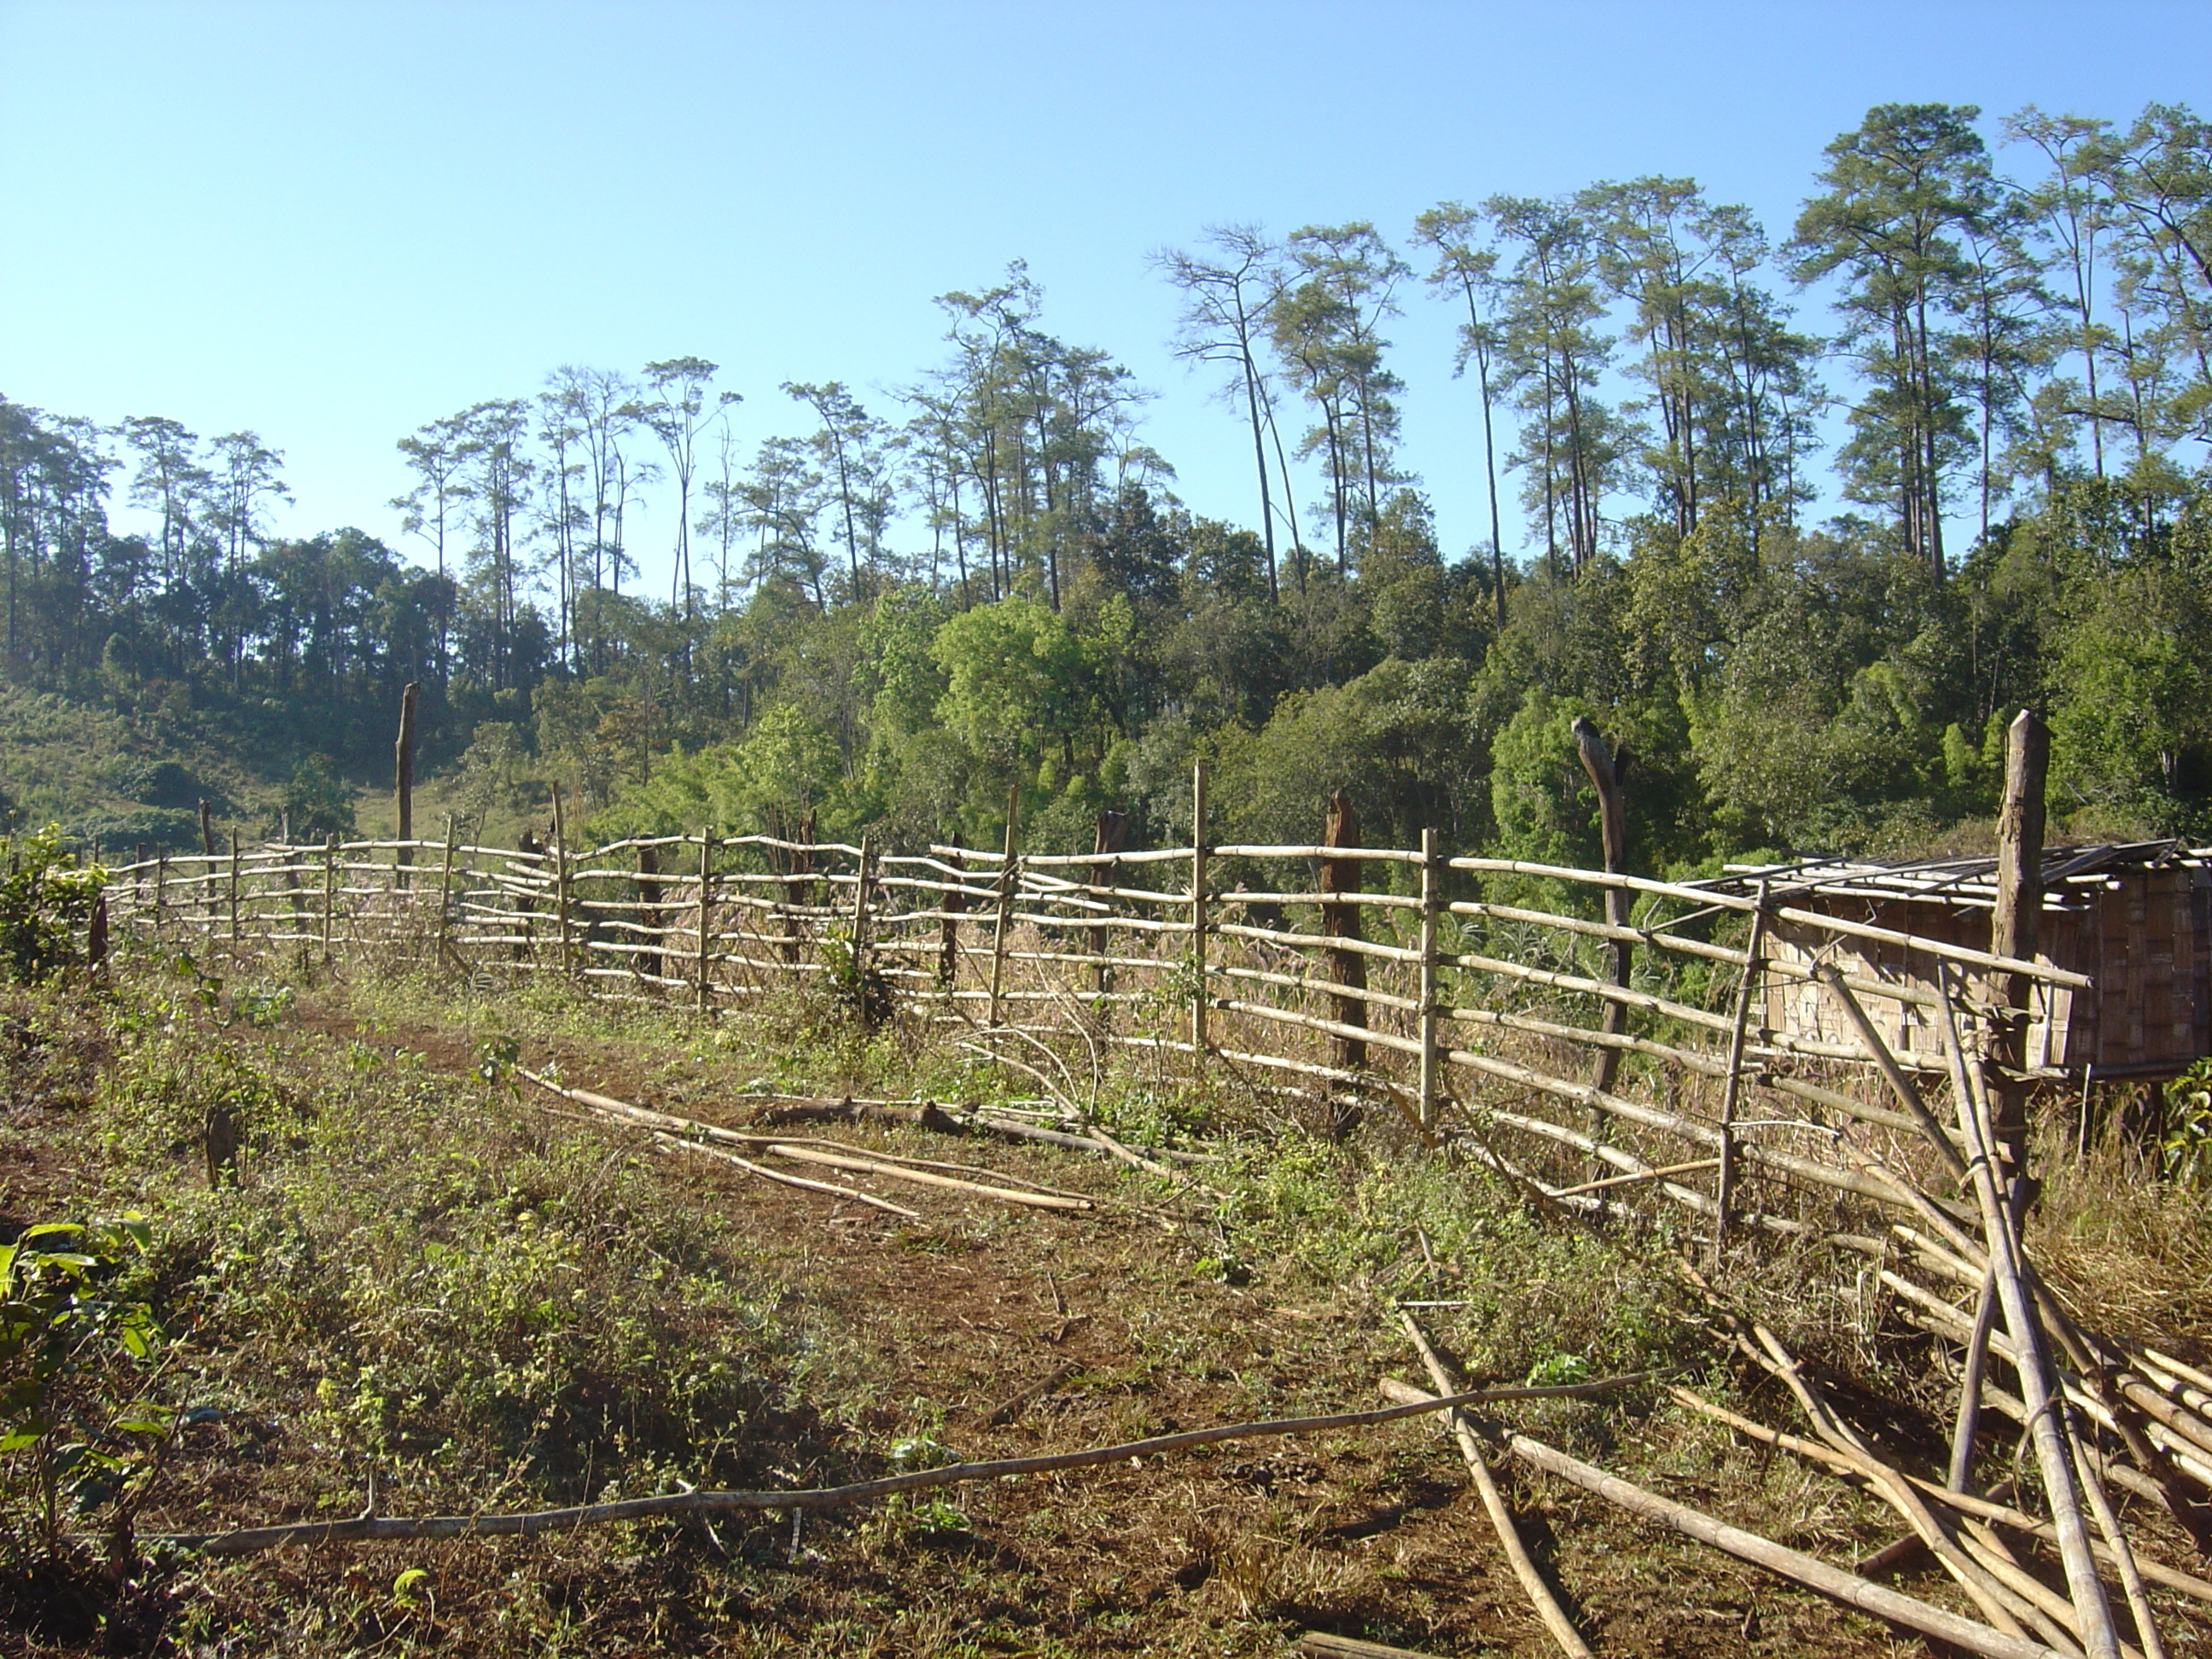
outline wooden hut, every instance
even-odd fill
[[[2212,851],[2168,840],[2114,845],[2049,848],[2043,852],[2038,958],[2090,977],[2094,988],[2082,991],[2036,988],[2024,1056],[2036,1075],[2151,1079],[2175,1075],[2212,1050]],[[1993,856],[1901,861],[1826,859],[1776,866],[1729,866],[1725,887],[1748,894],[1765,878],[1771,902],[1984,951],[1990,947],[1998,862]],[[1829,961],[1850,975],[1923,988],[1936,984],[1936,961],[1929,955],[1781,921],[1771,930],[1772,954],[1800,963]],[[1765,1020],[1773,1030],[1848,1042],[1853,1038],[1845,1014],[1820,983],[1775,974],[1765,981]],[[1869,1006],[1903,1060],[1933,1070],[1944,1066],[1941,1042],[1923,1007],[1880,1001]],[[1969,981],[1969,995],[1996,1002],[1999,990],[1985,980]]]

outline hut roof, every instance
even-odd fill
[[[1748,895],[1764,878],[1772,898],[1787,902],[1820,896],[1869,900],[1919,900],[1964,908],[1994,908],[1997,860],[1993,854],[1914,860],[1815,857],[1779,865],[1727,865],[1723,876],[1694,884]],[[2134,842],[2045,848],[2041,872],[2046,908],[2072,908],[2092,892],[2115,890],[2124,872],[2143,869],[2212,866],[2212,848],[2192,848],[2178,838]]]

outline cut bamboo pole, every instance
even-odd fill
[[[1823,1594],[1859,1611],[1992,1659],[2065,1659],[2044,1644],[2007,1634],[1887,1588],[1808,1555],[1732,1526],[1600,1470],[1522,1433],[1508,1433],[1506,1447],[1522,1462],[1606,1498],[1615,1504]],[[1386,1398],[1412,1403],[1435,1399],[1426,1391],[1387,1378],[1382,1387]]]
[[[1989,1259],[2014,1349],[2022,1397],[2030,1414],[2027,1425],[2059,1537],[2061,1554],[2085,1650],[2092,1659],[2118,1659],[2118,1638],[2083,1521],[2063,1407],[2054,1407],[2051,1376],[2042,1331],[2026,1285],[2010,1212],[1996,1188],[1996,1150],[1985,1131],[1953,1012],[1948,1002],[1941,1012],[1942,1031],[1960,1119],[1974,1156],[1970,1169],[1981,1208]]]
[[[1669,1385],[1668,1392],[1676,1402],[1754,1438],[1844,1473],[1856,1475],[1855,1464],[1826,1445],[1759,1424],[1678,1385]],[[2011,1506],[1907,1474],[1904,1477],[1925,1496],[1964,1515],[2055,1543],[2057,1533],[2051,1524]],[[2146,1578],[2212,1606],[2212,1583],[2146,1559],[2137,1558],[2138,1571]],[[2098,1559],[2117,1568],[2117,1560],[2108,1545],[2096,1547]]]
[[[1954,1180],[1964,1181],[1968,1171],[1958,1150],[1857,1000],[1832,964],[1821,964],[1814,969],[1816,976],[1837,1000],[1883,1079],[1909,1113]]]
[[[1751,933],[1738,989],[1720,1116],[1720,1142],[1716,1187],[1713,1248],[1717,1261],[1725,1248],[1735,1178],[1735,1115],[1742,1083],[1744,1051],[1753,995],[1760,985],[1760,964],[1767,919],[1768,882],[1762,878],[1758,889],[1759,908],[1753,912]]]
[[[1530,1557],[1465,1413],[1455,1408],[1448,1413],[1448,1420],[1502,1550],[1544,1626],[1569,1659],[1595,1659]],[[1400,1323],[1418,1352],[1432,1380],[1437,1396],[1449,1396],[1463,1391],[1409,1313],[1397,1310]]]

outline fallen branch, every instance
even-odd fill
[[[218,1555],[244,1554],[292,1546],[364,1541],[544,1534],[584,1526],[694,1515],[750,1511],[828,1510],[912,1491],[1118,1462],[1239,1439],[1284,1437],[1377,1425],[1459,1407],[1531,1399],[1589,1397],[1650,1381],[1658,1373],[1645,1370],[1568,1385],[1484,1389],[1356,1413],[1234,1423],[1100,1448],[1016,1459],[962,1463],[831,1487],[754,1491],[690,1490],[646,1498],[502,1515],[403,1517],[367,1514],[343,1520],[283,1523],[218,1533],[147,1534],[141,1540],[147,1546],[167,1544]]]

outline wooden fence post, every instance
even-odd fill
[[[710,825],[702,827],[698,887],[697,944],[695,968],[695,1008],[702,1014],[710,1007],[710,994],[713,912],[712,906],[714,837]]]
[[[553,858],[560,972],[565,977],[573,972],[570,908],[563,801],[561,789],[556,781],[551,787],[553,818],[553,844],[550,851]]]
[[[872,837],[864,833],[858,860],[850,938],[851,963],[860,1024],[864,1031],[872,1024],[871,1006],[866,981],[869,940],[867,892],[871,866],[874,854]]]
[[[231,832],[228,871],[228,930],[232,957],[235,959],[239,955],[240,942],[240,834],[234,827]]]
[[[1713,1247],[1716,1261],[1725,1247],[1735,1176],[1736,1154],[1735,1123],[1743,1074],[1743,1056],[1753,997],[1760,982],[1767,916],[1768,880],[1761,878],[1737,997],[1720,1119]]]
[[[395,795],[397,825],[395,839],[401,844],[395,849],[395,869],[412,864],[412,810],[415,739],[420,684],[410,680],[403,689],[398,730],[395,747]]]
[[[1194,763],[1193,776],[1193,820],[1191,908],[1194,982],[1191,1019],[1192,1042],[1196,1055],[1202,1055],[1208,1048],[1207,918],[1208,850],[1206,838],[1206,764],[1202,761]]]
[[[1325,811],[1322,842],[1328,848],[1358,847],[1360,830],[1358,817],[1346,790],[1335,790]],[[1328,938],[1359,942],[1362,939],[1361,909],[1354,898],[1346,896],[1321,906],[1321,932]],[[1361,890],[1364,872],[1360,860],[1323,859],[1320,864],[1316,886],[1322,895],[1356,896]],[[1366,957],[1352,949],[1331,949],[1328,953],[1331,978],[1339,984],[1363,992],[1367,987]],[[1340,1069],[1358,1070],[1366,1065],[1367,1043],[1359,1038],[1332,1034],[1328,1038],[1330,1065]],[[1334,1019],[1337,1024],[1364,1029],[1368,1024],[1368,1005],[1363,997],[1346,995],[1332,998]]]
[[[1018,823],[1019,786],[1016,783],[1009,791],[1003,854],[995,917],[988,1023],[992,1028],[1002,1024],[1001,1012],[1010,916],[1018,881]]]
[[[636,890],[638,903],[634,915],[641,936],[650,941],[653,947],[633,960],[641,962],[645,973],[656,979],[664,977],[664,958],[659,945],[665,942],[665,922],[659,906],[661,886],[658,872],[658,849],[649,843],[641,843],[635,848],[637,870]]]
[[[955,885],[942,892],[939,957],[936,978],[949,994],[956,989],[959,957],[957,916],[968,908],[968,896],[956,888],[965,884],[965,860],[956,852],[947,854],[946,861],[957,872]]]
[[[334,959],[334,922],[337,896],[339,842],[336,832],[329,832],[325,848],[324,899],[321,934],[322,960],[325,966],[330,966]]]
[[[1630,759],[1627,749],[1609,749],[1595,726],[1585,717],[1577,716],[1571,726],[1580,761],[1598,794],[1602,847],[1606,872],[1616,875],[1626,873],[1626,804],[1620,780]],[[1606,920],[1612,927],[1626,928],[1631,921],[1631,895],[1622,888],[1607,888],[1605,897]],[[1593,1067],[1592,1086],[1601,1091],[1610,1089],[1619,1065],[1620,1050],[1607,1046],[1598,1050]],[[1631,945],[1618,938],[1610,944],[1612,981],[1617,987],[1628,988],[1632,974]],[[1607,1000],[1603,1012],[1603,1030],[1610,1036],[1626,1034],[1627,1011],[1625,1002]]]
[[[215,895],[216,853],[210,804],[204,797],[198,800],[198,811],[203,858],[202,874],[204,878],[202,887],[200,908],[205,921],[205,931],[211,941],[214,930],[216,902]]]
[[[1438,1115],[1438,1079],[1441,1068],[1438,1050],[1438,925],[1441,909],[1443,862],[1437,832],[1431,827],[1421,831],[1419,1000],[1419,1118],[1423,1129],[1434,1131]]]
[[[2042,853],[2045,821],[2045,792],[2049,740],[2047,729],[2037,711],[2022,709],[2010,726],[2007,765],[1998,825],[1999,852],[1990,949],[1994,953],[2032,960],[2039,947]],[[1992,1019],[1990,1049],[1996,1138],[2007,1185],[2027,1176],[2027,1086],[2022,1076],[2033,985],[2026,975],[2011,975],[1997,988],[2004,1011]]]
[[[453,882],[457,849],[458,822],[454,813],[446,814],[446,833],[436,933],[436,955],[441,964],[454,954],[450,941],[450,918]]]
[[[1094,858],[1103,860],[1124,848],[1129,820],[1127,813],[1103,810],[1097,814],[1094,841]],[[1091,955],[1103,958],[1110,952],[1110,929],[1102,923],[1087,930]],[[1094,989],[1102,995],[1112,991],[1115,978],[1111,969],[1102,961],[1093,965]],[[1091,866],[1091,882],[1093,886],[1113,886],[1112,874],[1115,867],[1111,862],[1099,861]]]

